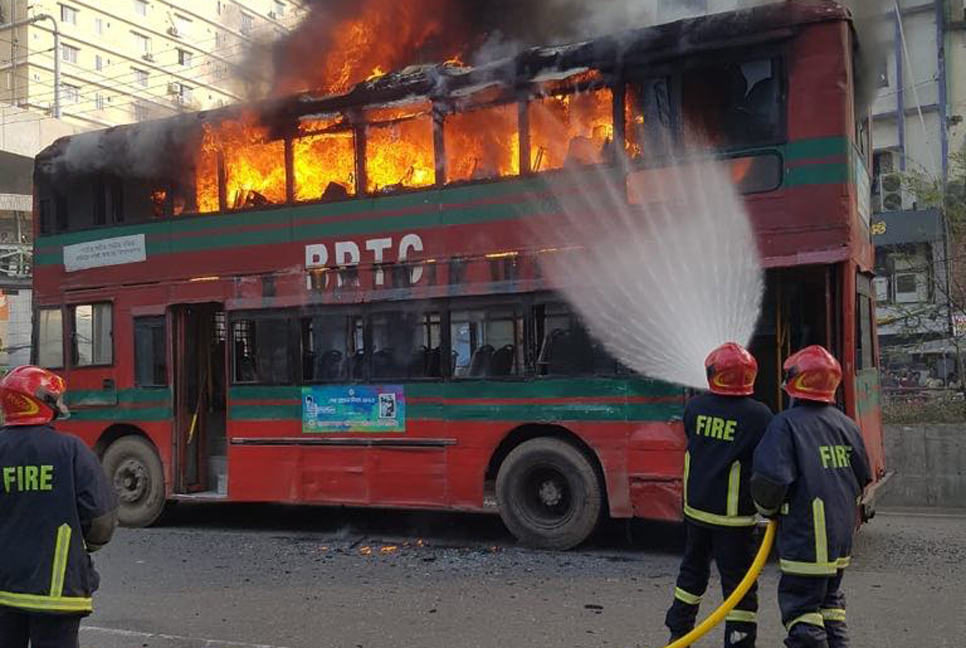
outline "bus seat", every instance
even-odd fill
[[[360,379],[364,376],[365,362],[365,350],[359,350],[354,354],[346,358],[348,365],[348,379]]]
[[[407,376],[416,378],[425,377],[428,375],[430,360],[430,353],[428,347],[423,345],[413,351],[407,367]]]
[[[388,377],[394,375],[398,375],[398,367],[396,367],[394,360],[394,353],[393,349],[387,347],[375,352],[373,356],[372,369],[372,375],[377,378]]]
[[[314,380],[333,380],[339,378],[342,367],[342,353],[337,350],[330,350],[319,356],[314,368]]]
[[[441,377],[441,347],[436,347],[429,351],[427,362],[427,377]]]
[[[495,351],[492,357],[491,366],[491,375],[496,376],[509,376],[513,368],[514,355],[515,351],[515,345],[508,344]]]
[[[494,348],[490,345],[483,345],[474,352],[471,360],[468,375],[474,377],[481,377],[490,375],[491,364]]]

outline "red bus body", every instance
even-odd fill
[[[71,390],[73,418],[58,425],[104,453],[116,439],[135,434],[149,440],[163,464],[165,496],[172,499],[212,490],[205,458],[217,454],[204,439],[212,414],[197,420],[201,397],[179,381],[179,369],[192,361],[196,319],[223,310],[229,328],[239,313],[324,306],[377,308],[396,302],[517,298],[545,291],[522,220],[532,215],[552,174],[528,174],[492,182],[437,186],[397,195],[360,197],[337,203],[298,204],[61,232],[45,232],[37,213],[34,292],[37,309],[63,308],[64,375]],[[627,376],[548,379],[392,381],[405,383],[407,416],[404,434],[350,431],[329,437],[303,431],[301,381],[279,385],[234,385],[231,352],[204,371],[225,375],[224,436],[228,483],[218,499],[474,510],[492,509],[486,493],[504,458],[519,442],[544,434],[568,440],[592,457],[603,481],[609,516],[678,520],[685,441],[679,421],[685,390]],[[797,340],[800,319],[811,340],[825,344],[841,359],[845,375],[842,405],[861,425],[876,476],[884,475],[874,327],[870,299],[863,312],[874,255],[868,224],[868,145],[854,106],[853,34],[846,12],[828,1],[752,10],[757,25],[715,16],[688,22],[719,20],[720,41],[687,51],[685,44],[663,42],[658,28],[651,54],[655,61],[676,62],[769,46],[782,61],[783,141],[733,153],[739,155],[775,154],[781,159],[779,187],[745,196],[769,279],[765,305],[775,330],[760,337],[754,349],[767,379],[758,392],[775,407],[781,407],[779,366]],[[112,304],[113,361],[107,366],[71,366],[71,304]],[[145,388],[135,382],[135,319],[153,317],[164,323],[168,386]],[[143,235],[144,260],[66,271],[65,246]],[[324,271],[306,268],[309,246],[323,246],[332,266]],[[362,256],[351,276],[336,261],[350,249]],[[809,305],[791,303],[795,283],[810,286]],[[383,264],[375,266],[373,248],[383,249]],[[391,286],[399,267],[409,280]],[[56,157],[64,149],[56,145],[43,157]],[[551,225],[554,214],[539,214]]]

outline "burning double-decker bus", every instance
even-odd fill
[[[410,68],[364,81],[341,93],[304,93],[269,104],[230,108],[60,140],[38,156],[36,173],[35,362],[66,375],[73,417],[62,426],[94,446],[118,489],[124,524],[150,525],[168,499],[262,501],[499,511],[512,532],[529,544],[572,548],[590,535],[601,517],[679,520],[685,439],[679,422],[686,390],[630,373],[601,348],[540,274],[541,249],[532,243],[532,226],[557,227],[546,187],[562,174],[607,167],[620,155],[631,159],[629,174],[652,173],[657,147],[683,148],[686,124],[707,132],[747,203],[766,270],[764,310],[752,348],[761,366],[757,397],[781,409],[781,362],[793,350],[814,342],[832,349],[846,372],[841,406],[861,424],[876,475],[884,475],[871,278],[867,121],[855,113],[855,41],[847,11],[830,1],[818,0],[773,5],[663,25],[560,48],[535,49],[478,69],[455,63]]]

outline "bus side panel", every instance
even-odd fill
[[[682,482],[684,463],[684,454],[687,444],[682,421],[675,421],[670,423],[660,422],[642,423],[632,432],[629,443],[627,457],[630,494],[634,516],[647,519],[677,521],[682,519]]]

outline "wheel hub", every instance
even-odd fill
[[[540,485],[538,493],[541,503],[547,506],[555,506],[560,503],[563,496],[562,490],[555,480],[546,480]]]
[[[115,471],[114,480],[114,487],[120,501],[126,503],[138,502],[143,496],[148,486],[147,472],[143,464],[133,459],[128,459],[121,463]]]

